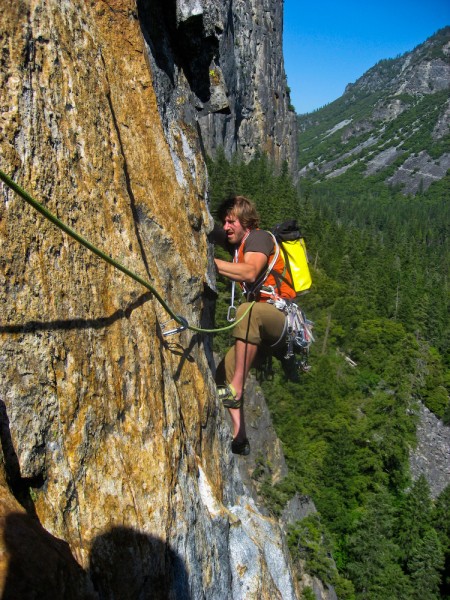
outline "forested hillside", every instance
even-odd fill
[[[297,492],[311,496],[319,511],[291,528],[290,545],[293,558],[336,589],[339,599],[433,599],[450,597],[450,487],[432,499],[426,479],[410,480],[408,454],[414,445],[419,401],[423,401],[440,418],[450,424],[448,245],[449,209],[445,178],[415,198],[388,189],[382,182],[354,177],[350,191],[347,180],[320,183],[304,182],[299,195],[285,169],[277,175],[264,155],[244,166],[237,158],[229,164],[221,154],[209,165],[212,211],[225,196],[239,193],[251,197],[257,204],[265,229],[286,218],[297,217],[306,238],[314,281],[310,293],[301,297],[300,303],[314,324],[315,343],[312,348],[309,373],[287,371],[274,359],[272,377],[261,381],[289,467],[289,476],[275,488],[268,484],[270,467],[262,456],[256,473],[271,511],[279,515],[287,500]],[[221,282],[216,314],[218,324],[224,323],[229,295],[226,282]],[[224,336],[215,339],[217,351],[223,350],[230,341]]]

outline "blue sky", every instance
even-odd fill
[[[319,3],[309,0],[284,0],[284,58],[288,84],[291,89],[291,101],[298,114],[312,111],[340,97],[348,83],[353,83],[366,71],[382,59],[393,58],[413,49],[444,26],[450,25],[450,0],[442,0],[323,0]]]

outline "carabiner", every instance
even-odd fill
[[[230,305],[232,306],[229,306],[227,314],[227,321],[230,322],[234,322],[236,318],[236,308],[234,305]]]

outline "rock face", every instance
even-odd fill
[[[287,160],[292,176],[297,176],[297,127],[295,113],[291,107],[282,53],[283,3],[276,0],[242,0],[238,2],[213,0],[209,2],[192,1],[166,2],[162,0],[139,0],[138,6],[149,58],[151,62],[155,88],[163,121],[168,132],[175,116],[183,110],[185,119],[198,129],[204,151],[213,158],[218,148],[223,148],[228,159],[237,151],[246,160],[253,158],[258,150],[267,153],[278,165]]]
[[[419,419],[417,430],[417,445],[410,455],[410,467],[413,478],[418,479],[420,475],[424,475],[428,482],[432,497],[435,498],[450,484],[450,427],[444,425],[428,408],[421,404],[420,406]]]
[[[162,335],[168,313],[150,292],[88,251],[32,210],[20,197],[2,185],[0,209],[1,346],[0,405],[4,476],[0,483],[3,536],[0,589],[4,594],[20,581],[23,597],[58,598],[296,598],[296,593],[281,529],[272,519],[262,516],[246,491],[229,448],[230,432],[214,393],[209,344],[190,329],[173,338]],[[199,2],[134,2],[127,0],[105,2],[17,0],[1,7],[0,135],[2,169],[73,229],[152,284],[172,309],[194,326],[209,324],[205,290],[215,287],[206,235],[212,225],[206,202],[207,179],[202,152],[197,118],[202,110],[216,110],[224,100],[224,92],[204,93],[204,46],[197,52],[198,65],[188,51],[197,38],[180,39],[176,57],[169,44],[179,27],[195,27],[201,14],[207,42],[213,45],[214,66],[220,67],[221,10],[204,12]],[[160,37],[148,32],[150,22]]]

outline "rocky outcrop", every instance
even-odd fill
[[[40,598],[49,600],[58,598],[94,600],[97,596],[94,592],[92,583],[86,573],[75,560],[67,543],[54,537],[42,527],[32,511],[29,515],[11,494],[4,467],[3,455],[1,455],[0,474],[0,526],[2,534],[0,538],[0,592],[2,598]]]
[[[274,0],[258,0],[195,2],[171,2],[140,0],[138,6],[158,103],[166,130],[170,132],[171,124],[181,109],[186,120],[199,130],[204,153],[214,157],[218,148],[223,148],[228,159],[237,151],[244,160],[250,160],[258,151],[266,153],[279,165],[286,160],[293,176],[297,177],[297,129],[295,113],[291,106],[284,66],[282,47],[283,17],[283,4]]]
[[[260,513],[243,484],[229,447],[230,431],[215,395],[211,372],[212,359],[207,340],[189,329],[170,339],[162,334],[169,315],[153,294],[89,252],[36,213],[6,186],[1,187],[0,325],[0,377],[1,438],[6,476],[0,488],[3,526],[2,589],[23,578],[24,598],[47,588],[42,598],[188,598],[296,598],[283,535],[276,522]],[[212,224],[206,202],[208,189],[197,119],[199,111],[196,98],[212,109],[221,105],[221,93],[204,97],[203,60],[208,54],[209,34],[194,59],[196,38],[188,35],[175,57],[165,33],[196,26],[203,9],[199,2],[151,3],[114,0],[103,2],[21,0],[4,5],[1,12],[0,128],[1,168],[63,221],[153,285],[176,314],[195,326],[210,324],[205,293],[215,286],[206,236]],[[202,21],[205,31],[211,32],[217,20],[212,10]],[[150,21],[160,34],[158,40],[148,30]],[[181,66],[176,62],[182,54],[187,61]],[[40,568],[51,557],[51,566]],[[31,576],[40,571],[39,582]]]
[[[349,84],[345,90],[345,95],[351,95],[356,89],[360,92],[372,93],[383,89],[388,93],[401,98],[403,94],[416,96],[433,94],[438,91],[447,90],[449,86],[449,69],[448,58],[450,54],[450,44],[448,40],[449,28],[445,28],[435,37],[431,38],[413,50],[396,59],[384,60],[380,61],[353,84]]]
[[[419,410],[419,419],[417,429],[417,446],[410,452],[410,468],[413,479],[416,480],[422,475],[426,478],[430,487],[431,497],[436,498],[450,483],[450,427],[445,425],[424,405],[420,403]]]
[[[387,179],[387,183],[394,186],[398,185],[401,186],[404,194],[410,194],[414,195],[421,191],[427,190],[433,182],[441,180],[446,174],[450,168],[450,153],[446,153],[437,159],[433,159],[425,150],[414,156],[409,157],[392,176]]]

